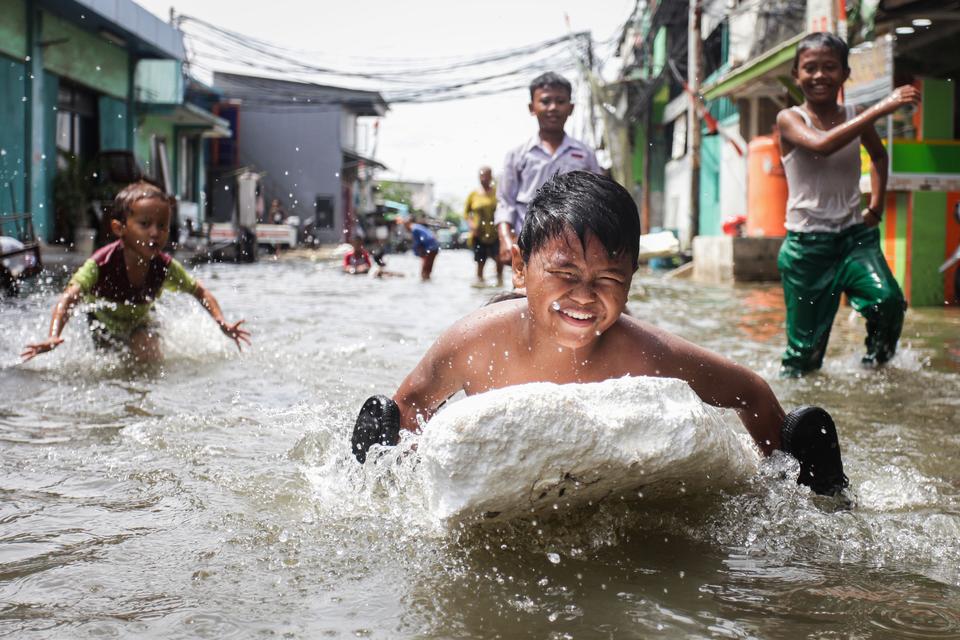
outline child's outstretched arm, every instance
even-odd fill
[[[681,338],[658,329],[652,329],[651,333],[656,333],[660,346],[654,350],[657,370],[657,375],[685,380],[704,403],[735,410],[749,433],[765,456],[781,448],[781,426],[784,421],[785,413],[773,392],[762,377],[716,353]]]
[[[53,309],[48,338],[38,343],[28,344],[20,355],[25,363],[39,354],[56,349],[64,340],[61,336],[63,330],[73,308],[79,300],[81,295],[81,287],[72,281],[66,288]]]
[[[361,409],[351,437],[352,453],[361,464],[365,463],[368,450],[375,444],[390,446],[397,445],[401,429],[417,432],[421,423],[430,419],[445,401],[464,386],[463,364],[456,355],[465,352],[463,336],[470,334],[462,330],[462,323],[457,324],[442,335],[432,346],[417,365],[404,380],[392,398],[378,395],[368,398]]]
[[[227,322],[224,317],[218,302],[214,296],[201,282],[197,281],[196,287],[193,294],[195,297],[217,323],[222,332],[236,343],[238,350],[242,350],[242,343],[251,344],[250,336],[250,332],[239,326],[246,321],[242,319],[232,324]]]
[[[421,422],[429,420],[444,402],[463,387],[463,378],[457,358],[457,335],[462,332],[451,329],[444,333],[431,347],[416,366],[405,378],[393,397],[399,408],[402,428],[416,432],[420,427]]]
[[[910,85],[904,85],[896,89],[888,96],[856,116],[835,127],[825,131],[808,126],[801,116],[792,109],[784,109],[777,115],[777,124],[782,140],[786,142],[784,152],[789,151],[789,147],[799,147],[820,155],[830,155],[865,133],[877,119],[893,112],[902,106],[919,104],[920,94],[917,88]]]

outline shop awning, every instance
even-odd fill
[[[178,127],[203,129],[202,136],[206,138],[229,138],[232,134],[229,122],[191,103],[186,103],[178,105],[138,105],[139,110],[147,113],[150,117],[169,122]]]
[[[781,95],[790,84],[792,64],[798,43],[807,34],[799,34],[735,68],[700,90],[705,100],[711,100],[726,96],[740,98],[756,96]]]
[[[348,167],[357,166],[361,164],[367,167],[385,170],[387,169],[386,165],[371,157],[365,156],[349,149],[343,149],[342,153],[343,157],[343,166]]]

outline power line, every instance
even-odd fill
[[[186,35],[189,66],[215,73],[211,63],[223,63],[265,73],[297,78],[298,83],[317,84],[317,80],[354,81],[381,93],[386,101],[392,103],[414,103],[437,102],[503,93],[525,87],[530,76],[548,70],[569,71],[585,58],[590,44],[588,32],[579,32],[531,44],[473,56],[441,59],[420,59],[405,69],[394,61],[388,66],[381,60],[380,66],[350,69],[310,58],[316,55],[277,45],[214,25],[195,17],[182,15],[176,19]],[[320,104],[346,103],[344,98],[319,98],[288,90],[278,94],[271,86],[271,97],[250,96],[249,103],[258,107],[303,109]]]

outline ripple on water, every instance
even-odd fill
[[[157,371],[131,367],[114,354],[94,351],[80,317],[71,321],[65,346],[24,366],[13,364],[22,344],[45,333],[55,289],[1,304],[0,432],[4,456],[0,485],[0,574],[0,633],[15,637],[245,637],[253,635],[411,637],[873,637],[960,638],[960,480],[955,469],[956,366],[943,364],[942,344],[914,335],[918,314],[908,315],[910,341],[886,370],[859,369],[862,327],[838,320],[824,372],[800,381],[776,380],[783,312],[771,294],[747,301],[745,291],[645,278],[646,294],[632,297],[630,310],[760,371],[787,405],[816,402],[836,413],[852,482],[852,507],[816,498],[793,482],[797,468],[788,458],[767,461],[754,481],[728,493],[656,505],[642,498],[484,528],[434,529],[424,511],[415,455],[395,449],[362,469],[350,457],[347,434],[364,396],[394,388],[439,332],[487,297],[447,274],[474,272],[469,253],[448,252],[440,258],[436,282],[424,288],[415,280],[416,260],[390,256],[391,265],[412,275],[383,282],[342,278],[335,270],[294,263],[203,267],[230,318],[247,316],[255,345],[240,356],[189,297],[165,296],[159,306],[168,361]],[[947,338],[956,334],[954,321],[933,320]]]

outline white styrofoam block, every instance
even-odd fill
[[[746,432],[728,427],[713,408],[706,406],[684,381],[664,378],[626,377],[598,383],[562,385],[537,383],[504,388],[469,397],[452,404],[435,416],[426,426],[417,446],[429,510],[437,522],[450,523],[477,517],[486,520],[501,520],[554,508],[564,509],[618,495],[651,498],[726,488],[757,472],[759,454]]]

